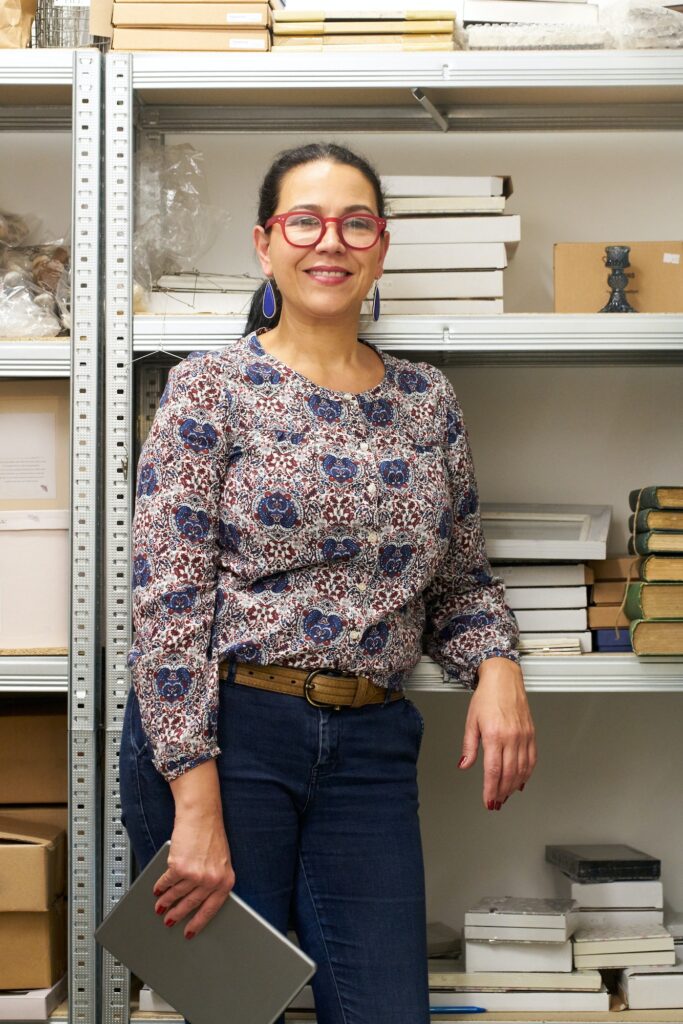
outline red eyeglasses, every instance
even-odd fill
[[[266,230],[278,222],[281,226],[284,238],[292,246],[306,248],[316,246],[325,235],[327,223],[336,223],[338,230],[344,245],[353,249],[369,249],[375,244],[387,225],[386,219],[364,213],[352,213],[339,217],[321,217],[313,213],[295,211],[270,217],[265,224]]]

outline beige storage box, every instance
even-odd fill
[[[628,245],[630,265],[625,273],[635,275],[627,280],[626,298],[637,312],[664,313],[683,313],[683,241],[643,242],[609,241],[607,242],[557,243],[554,247],[554,311],[558,313],[590,313],[600,311],[608,302],[611,288],[608,284],[609,269],[604,265],[605,247],[609,245]]]
[[[0,702],[0,804],[65,803],[68,799],[67,771],[68,767],[68,727],[65,699],[53,697],[41,697],[39,704],[34,698],[14,698]]]
[[[66,832],[57,826],[19,820],[0,813],[0,912],[48,911],[58,897],[64,895],[66,887]]]
[[[64,975],[67,965],[67,916],[66,901],[60,897],[48,912],[0,913],[0,989],[32,989],[49,988]]]

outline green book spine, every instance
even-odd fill
[[[683,582],[683,556],[679,553],[676,557],[680,558],[682,571],[679,575],[671,577],[670,581],[660,580],[652,580],[650,573],[651,570],[656,563],[656,559],[661,556],[658,554],[651,554],[644,558],[639,563],[639,579],[645,582]]]
[[[645,584],[641,582],[629,583],[624,609],[624,613],[627,618],[632,621],[644,618],[644,614],[642,606],[642,589]]]
[[[650,530],[649,519],[651,511],[658,511],[651,509],[640,509],[639,511],[636,528],[638,532],[646,532]],[[683,530],[675,529],[665,529],[658,527],[659,532],[672,533],[682,533]],[[628,524],[628,531],[632,534],[633,528],[634,514],[629,515]]]
[[[672,547],[667,547],[653,552],[650,547],[650,540],[653,536],[666,537],[671,538],[675,536],[679,536],[682,531],[655,531],[652,530],[644,532],[636,532],[635,537],[635,547],[632,533],[628,539],[628,554],[633,555],[637,554],[640,555],[653,554],[664,555],[668,554],[681,556],[682,552]]]
[[[664,656],[656,653],[649,654],[644,654],[637,649],[637,640],[636,635],[639,626],[645,623],[656,622],[680,622],[680,619],[667,619],[663,618],[645,619],[641,619],[632,620],[629,625],[629,630],[631,642],[634,651],[639,657],[656,656]],[[680,650],[668,652],[666,656],[679,656],[683,655],[683,646]]]
[[[643,489],[641,495],[639,509],[644,509],[651,508],[658,509],[667,507],[660,504],[657,493],[660,488],[667,487],[673,488],[679,485],[653,485]],[[629,497],[629,505],[632,512],[635,512],[639,489],[630,490]]]

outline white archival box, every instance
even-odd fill
[[[70,595],[69,550],[69,511],[50,509],[0,511],[0,649],[14,649],[67,648]]]
[[[606,545],[611,516],[611,506],[525,503],[482,503],[480,509],[482,526],[488,557],[497,559],[556,560],[580,561],[586,559],[605,559]]]

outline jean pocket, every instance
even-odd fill
[[[142,725],[141,717],[137,695],[132,685],[128,695],[124,721],[124,728],[128,728],[128,734],[131,747],[136,756],[140,756],[148,749],[149,741]]]
[[[412,713],[416,724],[418,745],[421,745],[422,739],[423,737],[425,724],[424,719],[419,709],[413,701],[406,697],[405,700],[408,707]]]

